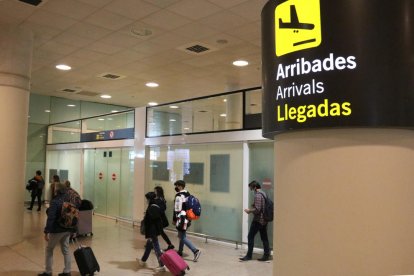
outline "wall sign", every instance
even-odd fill
[[[120,129],[104,131],[97,132],[83,133],[81,135],[81,142],[105,141],[109,140],[126,139],[133,139],[134,137],[134,128],[127,128],[125,129]]]
[[[263,136],[273,138],[275,134],[290,130],[338,127],[414,127],[414,1],[398,0],[392,1],[368,0],[271,0],[264,6],[262,13],[262,33],[263,113],[262,121]]]

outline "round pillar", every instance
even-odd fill
[[[0,246],[10,245],[21,241],[23,236],[23,213],[25,186],[26,181],[24,178],[26,156],[28,113],[29,97],[30,77],[33,37],[31,33],[20,28],[7,25],[0,25],[0,93],[2,97],[0,104],[0,115],[2,118],[2,135],[0,135],[0,151],[2,154],[0,161],[0,165],[2,173],[1,189],[2,193],[2,198],[0,202]]]
[[[412,167],[414,163],[414,132],[410,130],[382,129],[344,129],[340,130],[320,130],[295,132],[277,135],[275,139],[275,196],[276,212],[274,241],[275,255],[274,276],[315,276],[326,275],[345,276],[412,275],[414,270],[412,258],[414,254],[414,171]]]

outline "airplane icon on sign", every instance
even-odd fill
[[[319,46],[322,40],[321,33],[320,4],[318,0],[285,0],[275,8],[275,44],[276,56],[280,56],[302,50]]]

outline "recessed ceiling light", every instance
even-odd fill
[[[63,71],[71,70],[71,67],[67,65],[63,64],[58,64],[60,65],[56,65],[56,68],[60,70],[65,70]]]
[[[99,121],[104,121],[106,119],[102,118],[98,118]]]
[[[223,99],[223,102],[227,102],[227,99]]]
[[[224,113],[219,115],[221,116],[219,117],[224,117],[228,116]]]
[[[50,113],[52,111],[48,110],[45,110],[46,113]]]
[[[185,126],[184,130],[190,130],[190,128],[186,127]]]
[[[119,111],[117,110],[111,110],[111,113],[115,113]]]
[[[237,60],[233,62],[233,65],[241,67],[246,66],[249,64],[247,61],[241,60]]]
[[[104,94],[106,95],[101,95],[100,97],[105,99],[109,99],[113,97],[109,95]]]
[[[176,122],[176,119],[171,119],[168,121],[172,122]]]
[[[67,107],[75,107],[77,105],[72,104],[68,104]]]
[[[159,104],[155,102],[154,102],[149,102],[148,105],[151,106],[155,106]]]
[[[112,120],[114,119],[110,117],[108,118],[106,119],[108,120]]]
[[[175,105],[171,105],[170,107],[169,105],[169,108],[174,109],[178,109],[179,107]]]
[[[153,82],[150,82],[146,83],[146,86],[149,87],[157,87],[160,85],[157,83]]]

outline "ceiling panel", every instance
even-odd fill
[[[14,0],[0,0],[0,22],[11,24],[32,30],[34,34],[32,70],[32,92],[40,94],[71,98],[75,100],[85,99],[100,102],[130,106],[145,106],[149,101],[164,102],[171,102],[244,88],[261,85],[260,64],[261,60],[260,15],[265,0],[69,0],[48,0],[36,7]],[[97,96],[89,97],[60,92],[65,87],[100,93],[112,93],[112,99],[104,100]],[[211,49],[198,54],[184,49],[197,43]],[[124,78],[117,80],[106,80],[97,76],[103,73],[119,74]],[[232,62],[237,59],[245,59],[251,64],[244,68],[233,67]],[[72,70],[68,72],[57,71],[54,66],[60,62],[72,66]],[[145,86],[147,81],[157,81],[161,86],[152,89]]]

